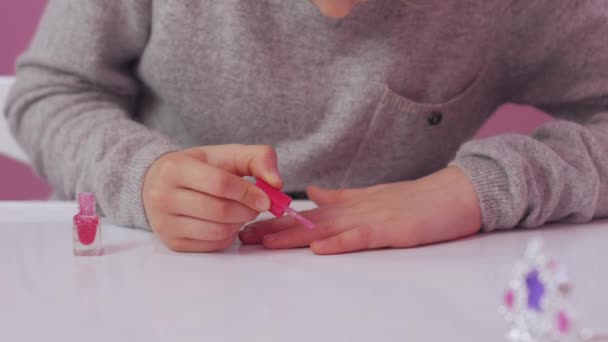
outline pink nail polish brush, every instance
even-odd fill
[[[271,203],[270,212],[277,217],[282,217],[285,213],[293,217],[304,226],[309,229],[314,229],[315,225],[310,221],[305,218],[296,211],[290,207],[291,201],[292,203],[292,198],[287,195],[279,190],[273,187],[261,179],[257,179],[255,185],[261,189],[270,197]]]

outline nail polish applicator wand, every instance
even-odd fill
[[[301,215],[296,211],[289,206],[293,200],[293,199],[284,193],[277,189],[273,187],[264,181],[260,179],[256,179],[255,185],[264,191],[270,198],[271,202],[271,206],[269,210],[273,215],[277,217],[281,217],[285,214],[290,215],[307,228],[310,229],[314,229],[315,227],[314,223],[313,223]]]

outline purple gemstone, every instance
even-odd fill
[[[545,291],[545,287],[539,279],[539,275],[538,270],[534,269],[526,275],[526,285],[528,292],[528,308],[538,311],[542,311],[540,306],[540,302],[543,296]]]

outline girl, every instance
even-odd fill
[[[463,0],[459,1],[343,0],[282,0],[163,1],[141,0],[103,1],[51,0],[32,45],[18,62],[17,80],[5,111],[15,135],[29,153],[38,172],[52,183],[58,198],[68,199],[85,190],[97,193],[101,209],[118,224],[150,228],[172,249],[191,252],[220,250],[232,244],[238,233],[243,244],[263,243],[268,249],[310,246],[315,253],[326,254],[387,247],[409,247],[464,237],[482,230],[535,227],[551,221],[581,222],[608,215],[608,2],[604,0]],[[269,208],[269,198],[241,176],[255,176],[287,191],[302,191],[312,183],[336,190],[308,187],[307,194],[320,207],[304,214],[318,225],[312,232],[300,227],[289,217],[255,224],[239,232],[241,226]],[[496,108],[507,101],[537,106],[562,119],[543,125],[531,136],[511,134],[466,143]]]

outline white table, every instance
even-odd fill
[[[104,224],[102,232],[106,255],[99,257],[73,257],[71,246],[71,219],[76,207],[74,203],[49,202],[30,203],[0,202],[0,341],[265,341],[501,341],[506,326],[496,311],[514,262],[521,254],[529,238],[543,236],[547,251],[565,263],[575,286],[573,302],[586,326],[597,328],[608,328],[608,267],[608,220],[576,226],[563,225],[534,230],[480,235],[460,241],[409,250],[386,250],[335,256],[315,256],[307,249],[269,251],[259,247],[235,245],[225,252],[209,254],[180,254],[169,251],[148,232]],[[308,207],[310,203],[297,203],[298,208]]]

